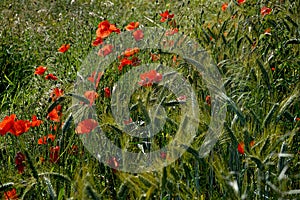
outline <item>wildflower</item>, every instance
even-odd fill
[[[27,120],[18,120],[16,121],[15,121],[13,126],[10,132],[14,135],[16,136],[20,136],[22,134],[26,132],[28,132],[28,130],[29,130],[31,126],[31,122]]]
[[[51,74],[49,74],[46,76],[45,77],[46,80],[57,80],[58,78],[54,75],[50,73]]]
[[[151,52],[151,60],[154,62],[159,60],[160,58],[160,54],[152,54]]]
[[[132,61],[125,57],[125,58],[122,59],[120,65],[118,67],[119,71],[122,71],[123,67],[127,65],[131,65],[132,63]]]
[[[132,31],[137,28],[138,28],[139,24],[139,22],[132,22],[130,23],[124,28],[128,31]]]
[[[118,162],[116,157],[112,157],[112,158],[108,160],[107,164],[111,167],[114,168],[118,168],[119,166],[119,162]]]
[[[56,147],[50,147],[50,162],[55,163],[57,163],[59,160],[59,155],[60,147],[58,146],[54,146]]]
[[[62,109],[61,105],[57,105],[52,111],[48,113],[47,118],[55,122],[59,122],[62,115],[61,111]]]
[[[103,39],[101,37],[97,37],[92,43],[92,46],[97,46],[103,43]]]
[[[13,115],[7,116],[5,117],[1,123],[0,121],[0,135],[3,136],[13,128],[15,119],[16,119],[16,115],[15,114],[11,114]]]
[[[255,141],[253,140],[251,140],[249,144],[251,148],[252,147],[255,145]]]
[[[179,97],[176,99],[179,103],[180,102],[186,101],[186,95],[184,95]]]
[[[67,51],[68,51],[69,47],[70,49],[70,44],[63,44],[58,50],[59,52],[64,53]]]
[[[139,57],[132,57],[131,62],[133,63],[130,65],[134,66],[138,66],[140,63],[141,61],[137,58]]]
[[[53,142],[55,139],[55,135],[49,134],[47,135],[49,136],[44,136],[38,139],[38,144],[40,145],[47,144],[47,141],[50,140]]]
[[[39,75],[43,75],[47,69],[47,67],[40,66],[36,68],[34,74]]]
[[[174,16],[174,14],[169,14],[169,12],[167,9],[166,11],[160,14],[161,18],[161,20],[159,21],[164,22],[168,19],[172,19]]]
[[[90,104],[90,107],[94,102],[96,98],[98,98],[99,95],[95,91],[91,90],[92,91],[86,91],[84,94],[85,97],[89,100]]]
[[[15,157],[15,163],[18,170],[18,173],[22,174],[24,172],[25,166],[25,155],[23,153],[19,152],[18,151]]]
[[[223,3],[221,7],[222,11],[225,11],[227,9],[228,5],[228,3]]]
[[[135,30],[137,31],[133,32],[133,36],[136,41],[139,41],[144,38],[144,35],[142,30]]]
[[[271,28],[267,28],[264,32],[265,35],[271,35]]]
[[[172,28],[174,29],[167,30],[165,34],[165,36],[170,36],[176,34],[174,33],[178,33],[178,29],[176,28]]]
[[[5,191],[4,194],[4,199],[7,200],[17,200],[18,198],[17,193],[15,188],[12,189],[8,191]]]
[[[245,145],[244,142],[240,142],[238,145],[238,151],[240,154],[244,154],[245,153],[244,149]]]
[[[107,37],[113,32],[120,33],[120,31],[115,25],[111,24],[106,20],[104,21],[99,23],[98,28],[96,32],[97,38],[101,38],[103,39]]]
[[[105,87],[104,90],[105,97],[108,98],[112,95],[111,94],[109,87]]]
[[[162,159],[166,159],[167,155],[167,153],[165,152],[160,152],[160,156]]]
[[[237,1],[239,5],[240,5],[246,2],[246,0],[239,0]]]
[[[129,120],[124,120],[124,124],[127,125],[133,122],[132,118],[130,116]]]
[[[98,52],[98,55],[102,57],[103,57],[111,53],[113,49],[113,46],[111,45],[105,45],[105,46],[101,48]]]
[[[36,116],[37,115],[34,115],[32,116],[31,127],[36,127],[40,126],[40,125],[42,122],[42,120],[38,120]]]
[[[98,88],[98,85],[103,74],[103,72],[98,72],[98,75],[96,80],[95,82],[95,78],[96,72],[94,71],[91,76],[87,78],[90,82],[95,84],[95,89]]]
[[[76,145],[72,145],[71,150],[68,152],[73,155],[77,155],[79,151],[78,146]]]
[[[57,100],[58,98],[64,94],[64,91],[63,90],[56,87],[56,88],[53,89],[50,95],[50,99],[51,98],[53,102]]]
[[[76,128],[77,135],[78,134],[87,134],[91,132],[93,130],[98,126],[98,122],[96,120],[92,119],[86,119],[82,121],[78,123],[78,124]]]
[[[145,87],[151,86],[154,84],[152,83],[157,83],[161,81],[162,79],[162,74],[161,74],[157,72],[155,71],[157,70],[150,70],[150,71],[140,75],[141,80],[142,79],[138,84]]]
[[[261,8],[260,12],[263,17],[266,15],[270,14],[272,10],[272,9],[265,6]]]
[[[139,48],[137,47],[133,48],[129,48],[125,50],[126,51],[122,53],[125,57],[129,57],[134,55],[135,54],[139,52]]]
[[[210,95],[207,95],[205,99],[205,100],[207,104],[207,105],[211,106],[211,99]]]

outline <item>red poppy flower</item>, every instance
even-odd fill
[[[240,142],[238,145],[238,151],[240,154],[244,154],[245,153],[244,149],[245,145],[244,142]]]
[[[99,37],[98,37],[92,42],[92,46],[97,46],[103,43],[103,39]]]
[[[124,120],[124,124],[127,125],[133,122],[132,118],[129,118],[129,120]]]
[[[167,153],[166,152],[162,152],[161,151],[160,156],[162,159],[166,159],[167,155]]]
[[[55,131],[53,132],[57,131],[57,125],[52,126],[51,124],[50,127],[49,127],[51,131]]]
[[[276,68],[275,67],[271,67],[271,70],[274,71],[275,71]]]
[[[249,144],[251,148],[252,147],[255,145],[255,141],[253,139],[252,142],[251,140]]]
[[[20,173],[20,174],[24,172],[25,166],[25,155],[23,153],[19,152],[18,151],[15,157],[15,163],[19,173]]]
[[[112,95],[111,94],[109,87],[105,87],[104,90],[105,97],[108,98]]]
[[[69,150],[69,154],[73,155],[77,155],[79,151],[79,149],[77,145],[72,145],[71,149]]]
[[[132,64],[130,65],[135,66],[136,66],[140,65],[141,61],[137,58],[139,57],[132,57],[131,62],[132,60]]]
[[[131,65],[132,63],[132,61],[125,57],[125,58],[122,59],[120,65],[118,67],[119,71],[122,71],[123,67],[127,65]]]
[[[31,122],[28,120],[18,120],[16,121],[15,121],[13,126],[10,132],[14,135],[16,136],[20,136],[22,134],[26,132],[28,132],[28,130],[29,130],[31,126]]]
[[[265,6],[261,8],[260,12],[263,17],[266,15],[270,14],[272,10],[272,9]]]
[[[162,74],[159,73],[155,70],[150,70],[150,71],[140,75],[141,80],[142,79],[138,84],[145,87],[152,86],[153,83],[157,83],[161,81],[162,79]]]
[[[210,106],[211,106],[211,98],[208,94],[205,99],[206,103]]]
[[[17,200],[18,198],[17,193],[15,188],[12,189],[8,191],[5,191],[4,194],[4,199],[7,200]]]
[[[43,75],[47,69],[47,67],[40,66],[36,68],[34,74],[39,75]]]
[[[98,122],[96,120],[92,119],[88,119],[84,120],[79,123],[78,124],[76,128],[77,135],[78,134],[87,134],[91,132],[93,130],[98,126]]]
[[[54,141],[56,136],[51,134],[47,135],[49,136],[44,136],[38,139],[38,144],[40,145],[47,144],[48,139],[49,139],[53,142]]]
[[[98,85],[103,74],[103,72],[98,72],[98,75],[95,83],[95,76],[96,72],[94,71],[91,76],[87,78],[90,82],[95,84],[95,89],[99,88],[98,87]]]
[[[135,30],[137,31],[133,32],[133,37],[134,37],[136,41],[138,41],[144,38],[144,35],[142,30]]]
[[[99,22],[98,28],[96,32],[97,38],[101,38],[103,39],[107,37],[113,32],[120,33],[120,31],[115,25],[111,24],[106,20],[104,21],[100,23]]]
[[[69,47],[70,49],[70,44],[63,44],[58,50],[59,52],[64,53],[67,51],[68,51]]]
[[[129,57],[132,56],[140,51],[141,50],[137,47],[133,48],[129,48],[125,50],[126,51],[121,54],[125,56],[125,57]]]
[[[224,11],[227,9],[228,5],[228,3],[223,3],[221,8],[223,12]]]
[[[298,117],[294,120],[296,121],[300,121],[300,117]]]
[[[139,22],[132,22],[130,23],[124,28],[128,31],[132,31],[137,28],[138,28],[139,24]]]
[[[13,128],[15,119],[16,119],[16,115],[15,114],[11,114],[13,115],[7,116],[5,117],[1,123],[0,121],[0,135],[3,136]]]
[[[116,157],[112,157],[112,158],[108,160],[107,164],[111,167],[114,168],[118,168],[119,166],[119,162],[118,162]]]
[[[105,45],[105,46],[101,48],[98,52],[98,55],[103,57],[111,53],[113,49],[113,46],[111,45]]]
[[[159,60],[160,58],[160,54],[152,54],[151,52],[151,60],[154,62]]]
[[[239,0],[237,1],[239,5],[240,5],[246,2],[246,0]]]
[[[98,98],[99,95],[94,91],[90,90],[92,91],[86,91],[84,94],[84,95],[90,102],[90,107],[94,102],[97,97]]]
[[[176,28],[172,28],[174,29],[167,30],[165,34],[165,36],[170,36],[176,34],[174,33],[178,33],[178,29]]]
[[[60,147],[58,146],[54,146],[56,147],[50,147],[50,162],[55,163],[57,163],[59,160],[59,155]]]
[[[269,35],[271,35],[271,28],[267,28],[264,32],[264,34]]]
[[[61,110],[62,109],[60,105],[59,105],[55,107],[52,111],[48,113],[47,118],[55,122],[59,122],[62,115]]]
[[[57,80],[58,79],[55,75],[51,74],[47,74],[49,75],[45,76],[45,79],[48,80]]]
[[[42,120],[38,120],[36,116],[37,115],[34,115],[32,116],[31,127],[36,127],[40,126],[40,125],[42,122]]]
[[[179,97],[178,96],[177,101],[182,102],[186,101],[186,96],[184,95]]]
[[[50,99],[51,98],[53,102],[57,100],[58,98],[64,94],[64,91],[63,90],[56,87],[56,88],[53,89],[50,95]]]
[[[168,19],[172,19],[174,16],[174,14],[169,14],[169,11],[167,10],[159,15],[162,17],[160,21],[163,22],[164,22]]]

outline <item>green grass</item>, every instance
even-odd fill
[[[28,199],[276,199],[298,199],[300,195],[300,151],[299,122],[300,112],[300,64],[299,1],[248,1],[240,6],[234,1],[227,1],[229,5],[225,12],[221,10],[222,1],[199,0],[189,1],[119,1],[115,0],[109,1],[32,1],[2,0],[0,4],[0,109],[0,121],[6,116],[15,113],[18,119],[31,119],[32,114],[43,120],[43,124],[18,137],[10,134],[0,137],[0,196],[15,187],[19,198]],[[91,45],[96,36],[96,30],[99,23],[105,19],[114,24],[123,32],[126,25],[133,21],[141,22],[139,26],[169,28],[168,23],[161,23],[159,14],[168,9],[175,14],[176,25],[180,32],[196,40],[212,57],[221,74],[226,94],[220,96],[226,103],[227,111],[221,136],[208,157],[202,158],[198,153],[211,119],[210,106],[204,101],[209,92],[195,68],[179,57],[174,64],[172,54],[162,53],[158,50],[142,50],[136,55],[144,63],[150,63],[149,53],[161,53],[161,59],[155,63],[161,63],[179,72],[189,81],[196,93],[201,117],[196,137],[185,153],[175,162],[159,171],[143,173],[127,173],[113,170],[93,157],[84,146],[80,137],[73,131],[76,127],[71,118],[75,114],[71,108],[74,83],[85,59],[91,50],[99,48]],[[175,135],[180,123],[180,108],[171,102],[175,99],[174,94],[157,85],[147,88],[139,88],[130,99],[131,116],[133,120],[149,120],[145,110],[152,106],[150,99],[162,100],[169,117],[163,130],[150,140],[153,149],[158,149],[170,142]],[[116,59],[105,72],[99,83],[97,103],[97,113],[100,124],[109,139],[119,146],[134,152],[141,152],[138,144],[143,144],[146,140],[128,136],[116,123],[111,112],[110,99],[104,97],[103,87],[112,87],[126,72],[138,67],[125,67],[121,74],[117,68],[119,63]],[[49,126],[56,124],[45,117],[55,103],[63,106],[62,122],[56,123],[60,128],[54,131]],[[59,79],[55,81],[46,80],[41,76],[34,76],[34,69],[40,65],[48,67],[47,73],[54,73]],[[19,174],[15,164],[15,154],[20,151],[26,156],[24,173]],[[64,97],[53,103],[49,100],[51,89],[58,86],[64,90]],[[59,163],[50,162],[49,147],[60,145]],[[56,135],[56,139],[46,145],[38,145],[38,139],[51,133]],[[272,12],[262,18],[259,10],[264,6],[272,8]],[[57,48],[66,43],[71,44],[71,48],[65,53],[59,53]],[[237,150],[238,145],[242,140],[245,144],[245,155],[240,154]],[[263,34],[267,28],[271,28],[270,34]],[[72,149],[73,144],[77,146],[77,150]],[[250,142],[254,140],[255,144],[251,147]],[[46,160],[41,162],[40,156]]]

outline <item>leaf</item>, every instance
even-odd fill
[[[283,45],[286,46],[289,44],[300,44],[300,39],[294,38],[292,39],[290,39],[284,42]]]
[[[271,88],[268,74],[263,65],[258,59],[257,62],[257,63],[262,73],[263,79],[266,84],[267,84],[269,92]]]
[[[44,179],[46,186],[47,184],[48,191],[52,199],[52,200],[56,200],[57,199],[56,192],[55,192],[51,183],[50,179],[49,179],[45,176],[44,175]]]
[[[239,142],[238,141],[230,127],[229,127],[227,123],[224,123],[224,127],[231,139],[233,144],[233,146],[237,146]]]
[[[257,167],[261,170],[263,169],[263,165],[262,161],[258,158],[253,156],[250,156],[250,159],[256,163]]]
[[[49,106],[47,110],[47,114],[51,112],[59,103],[65,99],[65,98],[66,97],[62,96],[60,97]]]
[[[0,184],[0,191],[4,191],[13,186],[15,184],[12,182],[7,182],[9,183]]]
[[[286,15],[285,18],[286,19],[292,24],[294,25],[292,26],[296,26],[294,27],[298,28],[298,24],[295,22],[294,21],[289,15]]]
[[[275,103],[271,109],[268,113],[264,120],[263,119],[262,127],[265,128],[269,125],[272,117],[277,109],[278,109],[279,105],[278,103]]]
[[[65,94],[67,95],[75,98],[79,100],[80,101],[84,102],[86,104],[90,104],[90,101],[86,98],[82,96],[75,94],[71,93],[67,93],[69,94]]]
[[[270,143],[270,139],[269,136],[268,136],[264,143],[264,144],[260,151],[260,155],[262,156],[266,154],[267,153],[269,152],[266,152],[268,147]]]
[[[280,109],[277,114],[277,121],[279,120],[281,116],[288,108],[293,102],[299,98],[299,93],[300,95],[299,88],[300,84],[298,84],[291,95],[285,99],[280,103]]]
[[[71,113],[66,120],[66,121],[63,126],[62,129],[62,133],[65,133],[66,131],[70,126],[72,122],[73,118],[72,113]]]
[[[87,184],[85,188],[86,195],[87,194],[90,198],[88,199],[95,200],[100,200],[100,197],[99,196],[89,184]]]

